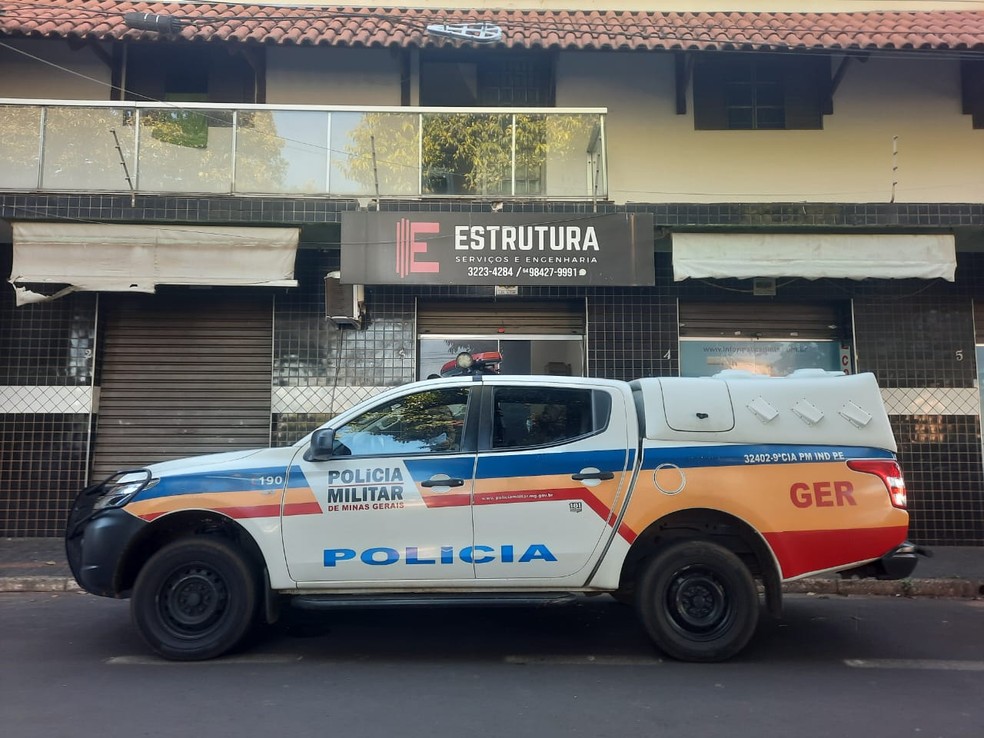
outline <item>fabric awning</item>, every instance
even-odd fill
[[[953,282],[956,264],[954,236],[949,235],[825,234],[773,234],[674,233],[672,237],[673,270],[675,282],[690,278],[734,278],[779,277],[867,279],[940,278]]]
[[[296,286],[294,264],[299,235],[298,228],[248,227],[229,227],[194,225],[150,225],[23,222],[13,224],[13,266],[9,282],[14,285],[18,305],[51,300],[74,291],[154,292],[157,285],[263,286],[268,287]],[[69,285],[54,295],[45,295],[29,290],[24,284]]]

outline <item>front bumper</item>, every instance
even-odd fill
[[[919,555],[928,556],[932,555],[928,549],[906,541],[877,560],[853,569],[846,570],[839,573],[842,578],[874,578],[882,580],[896,580],[910,577],[916,567]]]
[[[118,573],[126,552],[147,523],[127,512],[122,508],[92,509],[105,482],[82,491],[77,497],[68,517],[65,534],[66,557],[73,575],[80,587],[91,594],[107,597],[117,597],[122,595],[118,585]]]

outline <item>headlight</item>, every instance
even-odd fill
[[[145,478],[140,480],[110,482],[106,484],[101,494],[94,503],[93,510],[97,510],[122,507],[126,504],[140,491],[152,487],[158,483],[159,479],[149,479]]]

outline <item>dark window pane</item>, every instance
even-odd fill
[[[781,107],[784,102],[783,90],[780,86],[771,84],[763,84],[758,86],[756,94],[756,104],[761,107]]]
[[[726,105],[730,107],[745,106],[752,106],[755,102],[755,93],[754,88],[750,85],[729,85],[726,89],[725,93],[726,97]]]
[[[749,60],[723,59],[719,62],[723,64],[723,76],[726,82],[731,83],[749,83],[753,78],[753,63]]]
[[[756,128],[763,129],[781,129],[785,127],[785,115],[782,108],[759,108],[757,111]]]
[[[754,126],[753,109],[749,108],[734,108],[728,110],[728,129],[752,129]]]
[[[781,84],[782,78],[782,63],[775,60],[767,60],[759,59],[755,65],[754,70],[754,77],[756,82],[763,83]],[[789,63],[788,60],[784,63]]]

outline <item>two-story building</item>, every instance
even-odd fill
[[[502,371],[632,378],[649,375],[705,376],[727,368],[781,374],[804,367],[874,372],[883,386],[909,484],[913,539],[925,543],[984,545],[984,471],[980,435],[979,348],[984,338],[984,183],[984,3],[810,3],[646,9],[651,3],[481,2],[466,10],[431,1],[416,9],[77,0],[0,0],[0,272],[11,275],[0,296],[0,536],[57,535],[74,492],[115,469],[197,453],[292,442],[330,415],[386,387],[437,373],[460,350],[502,353]]]

